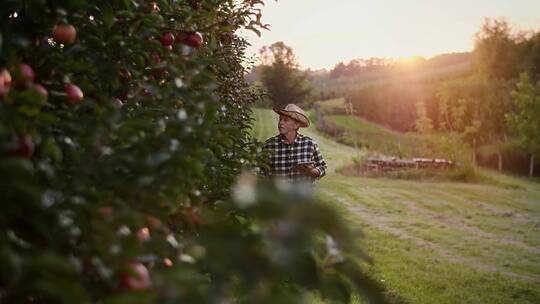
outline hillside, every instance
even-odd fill
[[[338,143],[326,136],[318,133],[312,127],[301,132],[316,139],[329,166],[329,174],[318,183],[317,196],[340,209],[353,228],[361,228],[366,235],[357,239],[375,260],[375,264],[367,267],[372,276],[384,283],[389,290],[389,296],[397,302],[422,303],[537,303],[540,295],[540,185],[527,180],[501,175],[487,171],[482,172],[498,182],[494,184],[476,184],[456,182],[424,182],[383,178],[373,178],[342,176],[336,173],[336,169],[350,162],[353,157],[365,152]],[[256,109],[254,113],[255,123],[253,135],[261,140],[275,134],[276,118],[272,111]]]
[[[430,59],[418,60],[414,62],[403,63],[397,62],[384,63],[384,65],[367,66],[356,64],[355,60],[349,62],[344,73],[336,73],[337,66],[331,71],[327,73],[311,73],[311,81],[315,89],[315,94],[330,94],[335,97],[343,96],[353,91],[369,85],[380,85],[388,82],[403,81],[428,81],[431,79],[440,79],[458,77],[470,73],[471,69],[470,57],[470,53],[458,53],[456,54],[443,54]],[[379,61],[386,61],[382,59]]]
[[[372,122],[366,120],[358,116],[353,115],[333,114],[336,113],[343,113],[345,108],[344,98],[338,98],[329,100],[316,102],[324,116],[324,119],[335,124],[346,131],[343,134],[333,139],[349,146],[368,149],[371,154],[383,154],[389,156],[413,158],[414,157],[444,157],[441,155],[426,155],[422,148],[425,145],[436,136],[431,137],[423,136],[413,133],[399,132]]]

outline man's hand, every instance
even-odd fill
[[[320,171],[316,168],[315,168],[313,164],[298,164],[292,169],[298,171],[299,171],[313,178],[315,178],[319,177],[320,173]]]

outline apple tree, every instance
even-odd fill
[[[540,140],[538,133],[540,130],[540,81],[534,82],[528,73],[522,73],[514,91],[512,92],[512,96],[515,101],[516,106],[514,111],[507,114],[506,118],[507,122],[517,136],[519,143],[526,151],[530,153],[529,172],[530,177],[534,177],[534,167],[540,155]],[[535,162],[535,155],[537,160]]]
[[[261,29],[260,1],[178,0],[91,0],[2,0],[0,6],[0,174],[3,211],[0,215],[0,303],[136,303],[295,302],[310,291],[345,303],[356,289],[375,299],[381,299],[380,289],[360,269],[362,255],[352,236],[333,209],[316,202],[307,193],[240,172],[253,170],[261,164],[260,145],[250,138],[250,106],[261,96],[244,82],[246,42],[235,33],[240,28]]]

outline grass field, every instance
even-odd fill
[[[360,152],[349,146],[342,145],[310,128],[301,132],[316,139],[329,166],[329,173],[318,184],[318,197],[339,209],[353,228],[361,227],[367,236],[358,240],[375,260],[375,264],[367,267],[371,274],[386,285],[392,298],[409,303],[540,303],[540,184],[527,180],[485,171],[500,184],[473,184],[453,182],[435,182],[342,176],[336,173],[336,169],[350,162]],[[254,109],[255,124],[253,134],[261,140],[276,134],[276,117],[271,110]]]

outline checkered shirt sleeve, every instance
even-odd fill
[[[327,167],[317,144],[314,140],[307,136],[298,134],[295,140],[292,144],[286,144],[280,135],[275,136],[268,139],[265,144],[265,150],[269,151],[270,156],[269,161],[269,171],[263,171],[264,175],[276,177],[284,177],[294,181],[301,180],[311,180],[311,178],[298,171],[293,169],[294,166],[301,163],[312,162],[316,168],[321,172],[319,179],[326,174]]]

